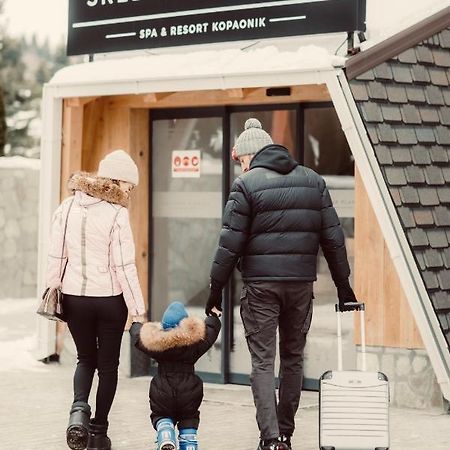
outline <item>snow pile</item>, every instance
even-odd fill
[[[5,372],[18,370],[23,371],[45,371],[46,369],[42,362],[37,361],[33,355],[33,350],[36,344],[36,336],[34,335],[11,341],[0,341],[0,373]]]
[[[24,299],[0,299],[0,372],[17,371],[46,371],[46,367],[34,357],[33,352],[36,346],[37,338],[34,333],[36,316],[35,312],[37,303],[36,298],[28,298]]]
[[[295,51],[282,51],[274,46],[269,46],[251,50],[227,49],[208,51],[186,52],[182,53],[140,56],[116,60],[104,60],[67,67],[59,71],[49,83],[53,85],[65,85],[95,83],[95,80],[101,81],[110,80],[132,81],[137,79],[188,78],[203,76],[218,76],[239,73],[258,73],[278,71],[305,71],[325,69],[331,69],[337,66],[343,66],[345,58],[332,55],[326,49],[312,45],[300,47]]]
[[[27,158],[19,156],[13,156],[11,157],[5,156],[0,158],[0,169],[21,169],[23,168],[35,170],[39,170],[41,165],[40,160],[33,158]]]

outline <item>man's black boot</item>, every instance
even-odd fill
[[[88,429],[91,412],[90,406],[84,402],[74,402],[71,409],[68,426],[66,432],[66,441],[70,449],[75,450],[82,450],[86,449],[88,438]]]
[[[260,440],[259,446],[258,446],[257,450],[288,450],[288,447],[283,443],[282,443],[277,439],[270,439],[266,440]]]
[[[287,446],[288,450],[292,450],[291,440],[291,436],[283,434],[281,434],[279,438],[279,441]]]
[[[87,450],[111,450],[111,441],[107,435],[108,423],[104,424],[95,423],[95,419],[92,419],[89,424],[89,436],[88,441]]]

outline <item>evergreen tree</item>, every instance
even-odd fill
[[[5,0],[0,0],[0,86],[3,90],[0,94],[0,156],[2,155],[5,141],[8,143],[9,155],[37,155],[39,145],[38,136],[32,134],[32,130],[38,130],[39,116],[43,85],[48,82],[56,71],[70,63],[66,54],[65,43],[61,42],[58,46],[52,46],[47,39],[42,42],[34,35],[28,38],[24,36],[14,37],[10,35],[2,20],[2,7]],[[5,116],[8,120],[9,127],[5,132]]]
[[[0,156],[4,156],[4,149],[6,142],[6,118],[4,102],[3,95],[3,90],[1,86],[0,87]]]
[[[6,115],[4,97],[1,80],[0,81],[0,156],[4,156],[4,149],[6,142]],[[2,38],[3,32],[3,28],[1,22],[3,10],[3,0],[0,0],[0,55],[2,50],[3,42]]]

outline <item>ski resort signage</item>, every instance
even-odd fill
[[[166,0],[162,1],[148,0],[69,0],[68,55],[87,54],[200,44],[241,40],[255,40],[278,37],[323,33],[361,31],[365,31],[365,22],[366,0],[277,0],[267,1],[235,0]]]

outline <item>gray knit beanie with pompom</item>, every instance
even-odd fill
[[[241,156],[255,154],[264,147],[274,143],[268,133],[262,129],[261,122],[255,118],[249,118],[245,123],[245,129],[239,136],[236,141],[234,148],[238,157]]]

